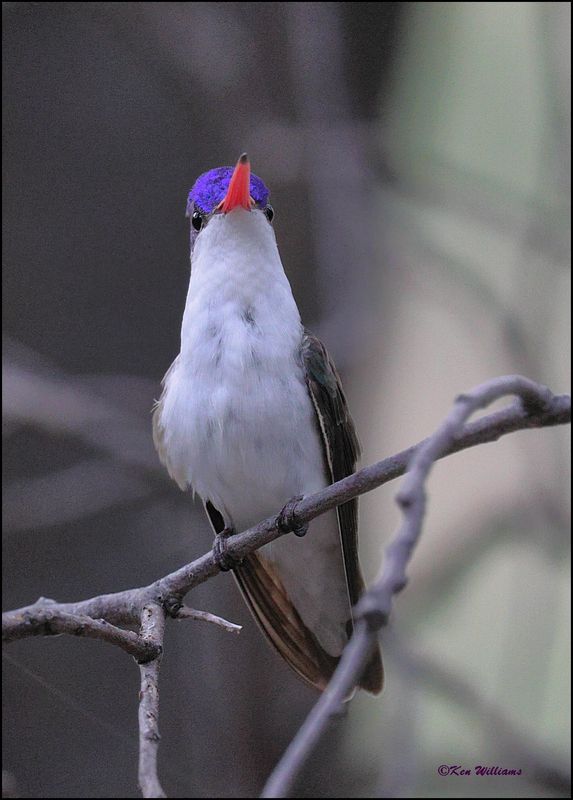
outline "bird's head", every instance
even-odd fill
[[[235,167],[222,167],[213,169],[201,175],[196,181],[188,196],[187,215],[191,222],[191,243],[193,248],[196,239],[215,237],[220,240],[221,235],[228,235],[240,229],[248,229],[253,233],[262,229],[263,224],[268,227],[274,216],[273,210],[269,202],[269,192],[263,181],[251,172],[247,154],[242,154]]]

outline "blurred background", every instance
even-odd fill
[[[363,445],[363,464],[379,460],[429,434],[459,392],[495,375],[518,371],[558,392],[570,391],[570,5],[566,3],[7,3],[3,3],[4,25],[4,427],[4,608],[18,607],[44,596],[66,601],[147,583],[207,551],[212,539],[199,504],[178,490],[161,469],[151,443],[150,410],[163,374],[176,354],[189,274],[186,196],[197,175],[249,151],[254,170],[270,186],[279,248],[305,323],[324,339],[341,372]],[[296,787],[305,797],[569,797],[570,693],[568,430],[523,432],[445,460],[431,473],[427,524],[390,629],[383,636],[388,681],[382,697],[357,696],[345,718],[336,721]],[[187,602],[245,625],[239,638],[194,621],[169,625],[162,674],[160,770],[165,789],[173,797],[246,797],[255,795],[317,698],[264,643],[229,575],[221,575],[194,591]],[[65,638],[19,641],[4,652],[4,762],[8,794],[31,797],[136,797],[138,669],[126,655],[97,641]],[[362,498],[360,539],[363,564],[371,580],[398,519],[392,483]],[[522,769],[521,777],[439,777],[437,767],[444,764]]]

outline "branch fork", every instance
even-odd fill
[[[407,586],[406,570],[420,535],[426,507],[425,482],[435,460],[473,446],[498,440],[501,436],[515,431],[564,424],[571,421],[571,398],[553,395],[548,388],[520,376],[512,375],[491,380],[457,397],[452,409],[435,433],[410,448],[363,469],[309,496],[293,498],[279,513],[228,539],[228,554],[238,560],[289,531],[303,536],[311,519],[408,472],[396,497],[404,520],[386,549],[381,573],[355,607],[355,629],[330,682],[267,782],[262,797],[287,797],[297,775],[327,727],[328,719],[338,714],[361,676],[381,628],[387,624],[392,608],[393,597]],[[41,597],[35,604],[2,614],[2,638],[5,643],[30,636],[67,634],[100,639],[122,648],[138,661],[141,675],[139,717],[140,738],[139,781],[143,797],[166,797],[158,779],[157,760],[159,741],[159,676],[166,618],[204,620],[235,634],[242,628],[215,615],[183,606],[183,598],[191,589],[217,574],[221,569],[212,551],[149,585],[70,603],[60,603]],[[519,399],[501,410],[467,424],[472,413],[511,393]],[[125,629],[138,625],[139,633]]]

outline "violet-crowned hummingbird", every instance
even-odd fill
[[[191,487],[202,499],[216,536],[214,549],[222,568],[232,568],[247,604],[268,639],[298,675],[320,690],[326,687],[352,631],[352,609],[364,589],[357,553],[357,500],[353,500],[313,520],[304,539],[285,535],[246,557],[240,564],[233,563],[225,552],[226,537],[279,512],[292,498],[314,492],[354,472],[359,446],[337,371],[323,344],[304,328],[277,249],[268,190],[261,179],[252,174],[246,153],[234,167],[215,168],[198,177],[188,197],[187,213],[191,221],[191,274],[181,332],[181,350],[163,380],[163,391],[153,414],[154,441],[162,461],[182,490]],[[383,671],[380,653],[377,649],[362,675],[360,686],[376,694],[382,689]]]

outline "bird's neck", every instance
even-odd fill
[[[197,240],[192,259],[192,269],[181,334],[181,355],[184,363],[192,358],[196,348],[202,345],[207,337],[219,336],[251,340],[256,337],[272,338],[279,350],[298,348],[302,331],[299,313],[277,249],[274,233],[262,213],[240,212],[213,218]]]

